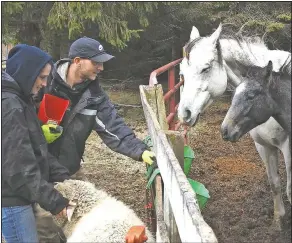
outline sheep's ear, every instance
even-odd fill
[[[77,205],[70,205],[68,206],[67,207],[67,216],[69,223],[71,221],[73,214]]]

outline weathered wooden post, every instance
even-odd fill
[[[156,203],[155,207],[156,211],[157,226],[156,233],[156,241],[159,242],[171,242],[167,233],[168,232],[167,225],[164,219],[164,208],[163,203],[165,200],[163,197],[163,185],[162,180],[160,175],[158,175],[155,179],[155,187]],[[163,103],[164,104],[163,100],[163,96],[159,95],[157,99],[157,93],[161,93],[160,92],[159,88],[158,90],[155,86],[153,87],[145,90],[145,94],[147,98],[149,105],[155,114],[161,127],[162,127],[167,130],[168,129],[168,125],[166,120],[166,116],[165,107],[160,105]],[[161,91],[162,93],[162,88]]]
[[[157,161],[161,176],[163,180],[165,200],[164,201],[163,211],[161,211],[162,203],[161,193],[157,194],[156,204],[157,222],[157,242],[176,242],[181,240],[181,242],[207,242],[214,243],[218,241],[212,230],[203,219],[198,204],[196,200],[196,196],[187,179],[182,169],[184,167],[179,162],[183,162],[183,139],[178,132],[170,132],[165,130],[168,129],[161,85],[155,85],[154,87],[140,86],[140,91],[143,108],[148,128],[149,133],[151,137],[153,145],[153,149],[157,156]],[[156,187],[158,191],[162,191],[160,177],[156,177]],[[163,231],[167,228],[169,239],[164,239],[167,237]],[[162,223],[161,219],[161,215],[164,220]]]
[[[155,92],[151,93],[156,95],[151,100],[157,100],[151,105],[152,109],[156,110],[157,117],[161,128],[165,132],[169,142],[172,147],[175,154],[178,159],[180,164],[183,169],[184,157],[184,138],[180,133],[176,131],[172,131],[168,130],[169,127],[166,118],[166,113],[162,87],[160,85],[155,87]],[[163,196],[164,197],[163,204],[164,219],[167,229],[170,242],[177,242],[177,243],[181,242],[178,231],[176,223],[173,215],[168,197],[166,193],[164,193]]]

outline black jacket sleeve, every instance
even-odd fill
[[[148,147],[139,139],[135,135],[132,129],[127,126],[122,118],[118,115],[114,105],[110,102],[109,98],[105,92],[100,87],[100,96],[104,97],[103,101],[99,105],[98,103],[97,111],[95,129],[98,134],[108,147],[114,151],[125,155],[133,159],[138,161],[142,161],[141,155]]]
[[[39,165],[37,161],[32,147],[25,117],[22,109],[15,108],[9,110],[2,115],[2,180],[5,180],[15,193],[31,202],[35,202],[39,203],[41,207],[53,214],[57,214],[68,205],[68,199],[64,198],[51,184],[42,178]]]
[[[50,175],[49,182],[62,182],[70,178],[70,175],[68,169],[59,163],[55,157],[49,153],[48,152],[48,157],[50,169]]]

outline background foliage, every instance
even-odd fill
[[[199,30],[202,36],[211,34],[221,21],[224,25],[224,29],[230,32],[250,36],[261,36],[270,48],[291,51],[291,2],[285,2],[1,2],[2,12],[2,43],[25,43],[37,46],[49,52],[55,60],[66,57],[70,44],[79,37],[86,36],[100,40],[108,51],[117,57],[110,64],[106,63],[106,69],[103,73],[103,79],[108,80],[127,83],[135,82],[140,83],[147,83],[150,72],[160,66],[180,57],[183,45],[188,41],[191,28],[194,24]]]

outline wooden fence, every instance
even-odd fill
[[[159,84],[152,87],[140,85],[140,94],[149,134],[151,137],[153,145],[153,149],[157,157],[157,162],[161,176],[157,176],[155,180],[155,201],[156,223],[156,238],[157,242],[190,242],[194,243],[205,242],[214,243],[218,241],[210,226],[204,221],[196,199],[196,195],[188,181],[182,169],[183,165],[184,155],[183,151],[184,145],[184,137],[179,131],[169,131],[166,116],[162,87]]]

